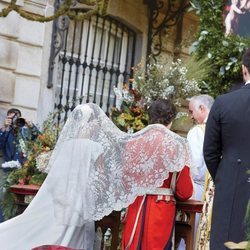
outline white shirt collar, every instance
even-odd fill
[[[208,117],[206,117],[203,122],[205,125],[208,119]]]
[[[245,84],[245,85],[250,84],[250,80],[248,80]]]

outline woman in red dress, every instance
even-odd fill
[[[138,249],[149,250],[164,249],[168,250],[172,248],[172,238],[175,220],[176,206],[176,200],[186,200],[192,196],[193,190],[192,181],[190,175],[190,170],[188,166],[183,166],[183,169],[179,172],[170,173],[160,188],[156,188],[154,192],[142,196],[138,196],[132,204],[128,208],[124,220],[122,239],[122,249],[126,249],[133,250]],[[176,108],[169,100],[157,100],[152,103],[149,109],[150,124],[159,123],[164,125],[169,129],[176,115]]]

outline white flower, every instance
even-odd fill
[[[212,58],[212,54],[210,53],[208,53],[207,56],[210,60]]]
[[[22,167],[19,161],[17,159],[16,161],[12,160],[14,161],[9,161],[5,162],[2,164],[2,168],[16,168],[20,169]]]
[[[209,33],[208,31],[204,30],[201,32],[201,35],[205,36],[206,35]]]
[[[141,95],[144,100],[146,105],[150,104],[154,100],[159,98],[170,99],[177,103],[179,98],[186,98],[194,95],[200,92],[200,89],[198,83],[195,79],[188,79],[188,68],[184,64],[181,59],[177,59],[177,60],[171,63],[171,65],[156,63],[152,63],[147,65],[145,73],[144,67],[141,63],[138,67],[134,72],[134,76],[132,84],[138,91]],[[121,95],[124,99],[121,101],[126,101],[127,95],[123,93],[119,93],[117,89],[115,89],[117,100]],[[118,101],[119,104],[115,106],[120,106]]]
[[[44,152],[39,155],[36,159],[36,166],[38,170],[44,173],[48,173],[49,172],[49,168],[48,165],[52,152],[53,151],[47,151],[49,152]]]
[[[187,112],[178,112],[176,118],[177,119],[184,117],[188,117],[189,116]]]
[[[229,44],[227,41],[223,40],[222,42],[223,46],[227,47]]]
[[[19,138],[19,146],[24,157],[28,156],[27,155],[27,150],[24,140],[21,138]]]
[[[116,96],[116,107],[119,111],[121,107],[121,105],[124,99],[121,92],[119,91],[117,87],[114,87],[114,92]]]

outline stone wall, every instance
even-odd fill
[[[5,116],[7,110],[12,107],[19,108],[22,112],[24,117],[37,123],[37,112],[41,80],[41,74],[43,62],[42,60],[45,28],[45,24],[37,22],[32,22],[20,17],[17,13],[12,11],[6,18],[0,18],[0,86],[1,90],[0,95],[0,119]],[[24,7],[24,4],[21,0],[17,3],[29,10],[33,9],[34,14],[43,10],[44,4],[42,2],[34,4],[27,2]],[[0,9],[6,6],[5,2],[0,2]]]
[[[148,15],[149,13],[147,5],[143,3],[145,1],[141,0],[136,0],[138,1],[130,0],[111,0],[109,4],[108,13],[113,16],[117,18],[136,31],[138,36],[139,42],[137,43],[136,52],[136,62],[140,62],[141,58],[146,56],[147,46],[148,32]]]

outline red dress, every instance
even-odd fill
[[[140,211],[132,242],[131,239],[132,231],[133,231],[137,215],[143,199],[143,196],[139,196],[128,208],[125,220],[124,221],[122,239],[122,249],[126,249],[133,250],[137,249],[150,250],[156,250],[171,249],[171,239],[174,226],[176,209],[175,200],[173,196],[159,195],[147,195]],[[190,175],[190,171],[188,167],[184,167],[182,171],[177,175],[175,190],[175,198],[179,200],[186,200],[192,196],[193,191],[193,187]],[[168,179],[164,181],[162,188],[170,188],[172,176],[173,176],[171,172]]]

